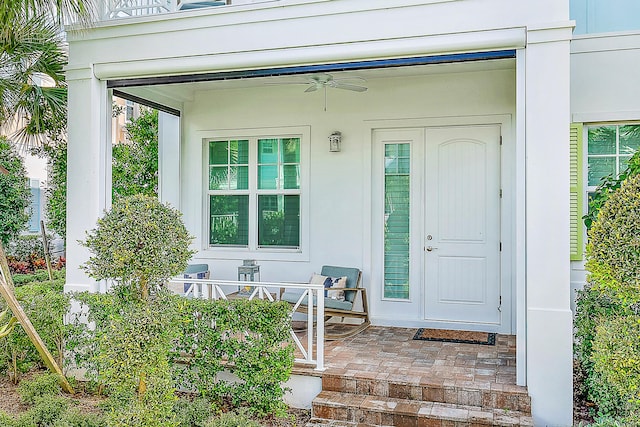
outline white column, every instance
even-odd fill
[[[67,210],[67,236],[66,241],[67,259],[65,291],[97,291],[97,283],[89,278],[80,267],[89,259],[89,251],[77,242],[86,238],[86,231],[95,228],[97,220],[109,205],[111,200],[110,165],[110,130],[108,119],[110,119],[111,102],[105,83],[95,78],[91,68],[67,69],[68,94]]]
[[[159,167],[159,197],[162,202],[168,203],[179,210],[180,206],[180,117],[160,111],[158,119],[158,151],[159,159],[158,163]]]
[[[558,27],[534,29],[529,28],[526,55],[525,149],[526,154],[526,321],[527,383],[532,400],[532,408],[535,425],[572,426],[572,314],[570,306],[569,189],[570,60],[571,22]]]

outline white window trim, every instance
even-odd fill
[[[201,131],[198,136],[202,145],[202,163],[203,177],[201,194],[203,198],[202,225],[202,251],[199,256],[206,259],[219,259],[240,260],[249,258],[261,261],[309,261],[310,211],[310,154],[311,132],[309,125],[308,126],[284,127]],[[300,247],[295,249],[287,248],[257,247],[257,225],[250,223],[249,236],[249,247],[225,246],[209,246],[209,201],[208,142],[213,139],[244,139],[267,138],[285,138],[288,137],[300,137],[300,190],[277,190],[278,194],[300,194]],[[249,164],[257,163],[257,152],[250,150],[249,155]],[[266,193],[271,194],[273,190],[260,190],[254,189],[256,194]],[[250,200],[249,212],[254,212],[257,208]],[[228,194],[240,193],[230,189]],[[250,179],[249,194],[253,186]],[[244,194],[245,190],[238,190]]]

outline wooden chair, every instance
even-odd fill
[[[325,323],[333,317],[337,317],[341,318],[341,325],[347,330],[343,332],[337,332],[331,333],[329,328],[325,328],[325,339],[332,340],[349,337],[354,335],[362,331],[368,327],[370,323],[366,293],[366,289],[361,287],[361,271],[356,268],[329,266],[323,266],[320,274],[324,276],[334,277],[347,277],[345,288],[329,288],[333,291],[344,291],[345,295],[345,301],[324,297],[325,311]],[[295,305],[301,295],[293,292],[283,292],[280,299]],[[298,308],[296,312],[307,313],[308,297],[305,298]],[[354,304],[357,294],[361,294],[362,309],[355,309]],[[345,318],[350,319],[359,319],[363,321],[359,324],[345,323]]]

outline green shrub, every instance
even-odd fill
[[[640,175],[635,175],[624,182],[619,190],[612,195],[601,209],[597,220],[589,231],[589,242],[587,246],[587,258],[586,267],[590,273],[589,280],[596,290],[600,290],[613,298],[619,299],[625,306],[631,306],[640,302]]]
[[[214,414],[214,408],[212,404],[209,400],[202,398],[197,398],[193,400],[183,399],[177,401],[174,406],[174,410],[178,424],[178,427],[204,427],[204,423]]]
[[[56,420],[60,419],[67,410],[69,406],[69,401],[67,398],[60,396],[44,396],[36,399],[35,405],[19,416],[16,423],[17,427],[28,426],[51,426]]]
[[[178,425],[172,408],[176,400],[169,362],[169,354],[173,346],[172,340],[176,337],[178,324],[174,305],[161,284],[184,270],[193,252],[189,248],[192,239],[182,222],[180,212],[159,202],[156,198],[141,195],[119,198],[111,209],[99,220],[96,228],[88,233],[85,245],[93,254],[84,267],[90,276],[96,279],[114,279],[115,283],[109,295],[102,297],[78,296],[79,299],[89,303],[91,320],[96,323],[93,335],[85,329],[89,344],[82,354],[87,356],[88,375],[105,387],[109,396],[107,422],[110,427],[138,426],[145,427],[168,427]]]
[[[227,412],[229,413],[224,413],[218,416],[213,417],[204,424],[204,427],[260,427],[259,423],[253,420],[246,415],[242,414],[238,414],[231,412]]]
[[[64,352],[66,339],[74,333],[76,326],[64,324],[64,317],[70,306],[70,296],[63,293],[64,279],[58,279],[51,282],[33,283],[16,288],[15,293],[18,300],[48,349],[57,360],[60,366],[64,366]],[[21,326],[17,325],[11,334],[0,341],[0,363],[10,374],[16,383],[20,374],[27,371],[35,365],[41,365],[41,358]],[[6,307],[6,304],[1,300],[0,307],[3,311]]]
[[[215,301],[180,298],[177,303],[180,308],[181,335],[177,341],[175,360],[182,354],[189,354],[187,369],[175,369],[176,380],[181,387],[193,387],[199,395],[211,399],[220,405],[229,399],[235,407],[247,407],[249,411],[256,415],[274,414],[280,417],[286,413],[286,406],[283,401],[285,390],[281,384],[289,379],[294,360],[294,348],[289,335],[290,321],[288,304],[283,302],[274,303],[262,300],[221,300]],[[217,375],[225,368],[239,378],[239,382],[216,380]],[[195,320],[192,313],[197,313]]]
[[[18,392],[24,404],[32,405],[35,404],[38,399],[47,396],[55,396],[60,395],[62,391],[59,382],[58,374],[48,373],[44,373],[36,376],[30,380],[25,380],[21,382],[18,388]]]
[[[4,136],[0,136],[0,165],[8,171],[8,174],[0,173],[0,242],[6,247],[9,241],[17,236],[25,227],[29,218],[29,207],[31,199],[31,193],[28,182],[23,160],[11,143]]]
[[[589,232],[586,267],[589,272],[587,284],[577,300],[575,353],[585,372],[584,386],[587,395],[598,407],[598,414],[605,419],[623,419],[640,410],[640,401],[637,389],[640,385],[640,369],[636,368],[640,359],[640,328],[638,324],[638,313],[640,296],[640,175],[634,175],[622,183],[619,189],[611,194],[601,209]]]
[[[39,270],[31,274],[15,274],[11,276],[16,287],[35,282],[45,282],[49,280],[49,278],[47,270]],[[54,280],[59,279],[65,280],[65,274],[66,274],[64,269],[60,270],[54,270],[53,273]]]
[[[606,319],[597,326],[596,335],[593,346],[594,370],[601,374],[604,380],[611,385],[628,404],[627,413],[640,412],[640,316],[625,316]]]
[[[146,300],[149,292],[170,278],[180,273],[186,269],[188,261],[194,252],[189,249],[192,239],[182,221],[182,214],[168,205],[160,203],[157,199],[142,195],[120,198],[109,211],[98,221],[96,229],[90,231],[84,244],[93,254],[84,267],[90,277],[98,280],[113,279],[116,283],[114,291],[126,299],[133,297]]]
[[[103,427],[106,425],[106,421],[102,415],[90,413],[84,413],[72,408],[61,415],[61,417],[53,423],[51,427]]]

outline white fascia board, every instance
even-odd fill
[[[212,27],[211,18],[215,19],[215,26],[233,25],[322,16],[377,10],[393,9],[442,3],[459,2],[463,0],[395,0],[391,2],[384,0],[337,1],[331,0],[274,0],[257,3],[219,7],[204,8],[185,11],[179,11],[99,21],[89,31],[73,25],[66,27],[67,39],[71,42],[78,40],[90,40],[120,36],[160,33],[167,31],[173,31],[181,25],[190,29]],[[154,24],[153,30],[147,25],[140,24]]]
[[[526,37],[524,28],[505,29],[485,31],[370,41],[358,43],[346,43],[272,50],[191,56],[176,58],[162,58],[146,60],[124,61],[94,64],[94,75],[100,79],[143,77],[243,70],[277,67],[322,64],[339,62],[423,56],[447,53],[473,52],[524,48]]]
[[[627,32],[605,33],[583,35],[574,37],[571,44],[571,55],[589,53],[623,50],[635,50],[640,49],[640,31],[631,31]]]
[[[571,40],[573,28],[575,27],[575,21],[566,21],[564,22],[552,23],[544,25],[534,26],[529,26],[527,29],[527,44],[545,43]]]

